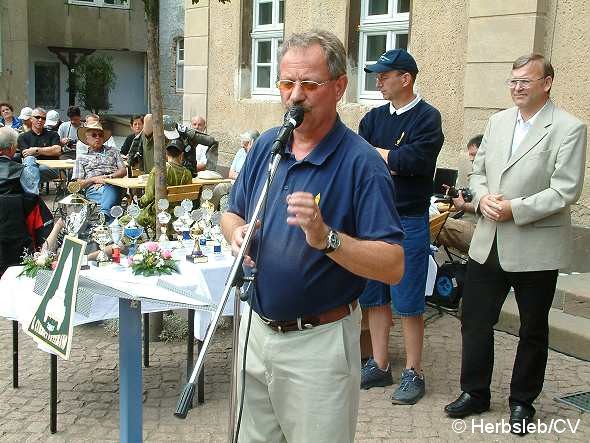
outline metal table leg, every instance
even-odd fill
[[[57,356],[54,354],[50,354],[50,430],[51,434],[55,434],[57,431]]]
[[[198,403],[200,404],[204,403],[204,384],[205,370],[205,366],[203,365],[198,378]],[[199,340],[197,340],[197,355],[198,353],[199,355],[202,350],[203,346],[203,341]]]
[[[142,399],[141,334],[141,302],[120,298],[119,303],[119,345],[120,399],[120,442],[142,442]]]
[[[187,321],[188,323],[187,351],[187,382],[190,377],[193,368],[194,354],[194,341],[195,343],[194,334],[194,326],[195,310],[191,309],[188,309]],[[194,407],[193,406],[191,398],[190,408]]]
[[[19,381],[18,378],[18,321],[14,320],[12,322],[12,327],[13,349],[13,388],[18,388]]]
[[[144,312],[143,317],[143,359],[144,367],[147,368],[149,367],[149,341],[150,337],[149,332],[149,314]]]

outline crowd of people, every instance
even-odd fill
[[[286,37],[280,51],[278,88],[284,106],[302,105],[305,117],[288,142],[269,192],[265,211],[244,265],[257,268],[255,284],[250,287],[246,320],[240,329],[240,353],[248,338],[248,359],[240,379],[246,382],[240,438],[246,441],[354,441],[360,389],[394,385],[388,350],[393,311],[401,318],[406,360],[391,400],[394,405],[413,405],[427,393],[423,362],[425,291],[430,250],[429,209],[437,160],[444,142],[442,114],[414,90],[419,65],[411,54],[401,48],[387,51],[364,71],[375,75],[377,88],[388,103],[372,109],[362,118],[357,133],[346,127],[336,110],[348,84],[345,48],[338,38],[327,31],[311,31]],[[468,182],[474,201],[466,202],[461,193],[452,200],[456,210],[471,214],[471,219],[449,221],[440,239],[469,255],[463,297],[462,328],[461,395],[443,409],[449,417],[464,417],[489,410],[494,354],[493,328],[511,286],[520,310],[521,326],[508,403],[512,432],[522,435],[535,413],[534,402],[543,387],[548,341],[548,314],[555,289],[558,269],[567,264],[571,204],[579,198],[585,174],[586,124],[557,107],[549,98],[555,70],[541,54],[529,54],[515,60],[506,82],[515,106],[491,116],[483,135],[472,138],[466,146],[472,167]],[[149,174],[147,192],[141,200],[143,224],[154,222],[153,123],[151,113],[130,118],[131,133],[119,151],[98,116],[89,114],[83,124],[79,107],[68,108],[68,121],[59,125],[59,116],[40,108],[23,108],[18,118],[9,103],[0,103],[0,193],[39,192],[39,184],[56,177],[58,172],[37,163],[37,159],[75,158],[74,177],[106,216],[120,198],[119,191],[104,180],[128,174],[125,162]],[[235,182],[220,225],[235,254],[241,247],[251,214],[267,178],[267,169],[277,128],[261,133],[251,129],[240,136],[241,145],[228,172]],[[188,128],[164,115],[163,126],[166,139],[166,180],[169,185],[188,184],[200,171],[216,168],[218,142],[206,133],[206,120],[196,115]],[[361,308],[368,317],[373,354],[361,367],[359,347]]]

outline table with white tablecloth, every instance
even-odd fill
[[[195,264],[184,260],[178,260],[180,273],[176,274],[150,277],[134,276],[128,266],[112,264],[104,267],[94,267],[80,272],[80,276],[74,326],[101,320],[120,317],[119,343],[120,347],[120,393],[121,435],[122,439],[134,440],[141,436],[142,421],[141,414],[141,313],[164,311],[176,308],[194,310],[194,334],[197,339],[203,339],[215,308],[221,297],[233,259],[228,253],[218,255],[210,254],[208,263]],[[27,327],[41,299],[43,285],[39,283],[42,278],[36,280],[25,277],[19,277],[22,267],[10,267],[0,279],[0,316],[19,322],[23,328]],[[225,312],[230,316],[233,312],[233,295],[228,302]],[[181,258],[185,251],[176,251]],[[50,350],[41,348],[45,353]]]

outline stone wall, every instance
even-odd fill
[[[19,0],[0,0],[0,42],[2,46],[2,69],[0,73],[0,100],[8,102],[12,104],[17,115],[27,101],[28,79],[28,49],[27,18],[27,4]]]

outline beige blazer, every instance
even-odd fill
[[[585,167],[587,131],[586,125],[571,115],[557,108],[550,100],[540,113],[518,148],[511,154],[511,147],[518,109],[514,107],[493,115],[488,122],[480,148],[474,161],[470,184],[474,197],[476,212],[480,215],[469,250],[470,257],[479,263],[485,263],[496,235],[500,265],[506,271],[532,271],[557,269],[569,265],[571,219],[570,214],[570,205],[576,202],[582,190]],[[513,221],[496,222],[483,217],[479,211],[479,199],[489,193],[500,193],[512,202]]]

